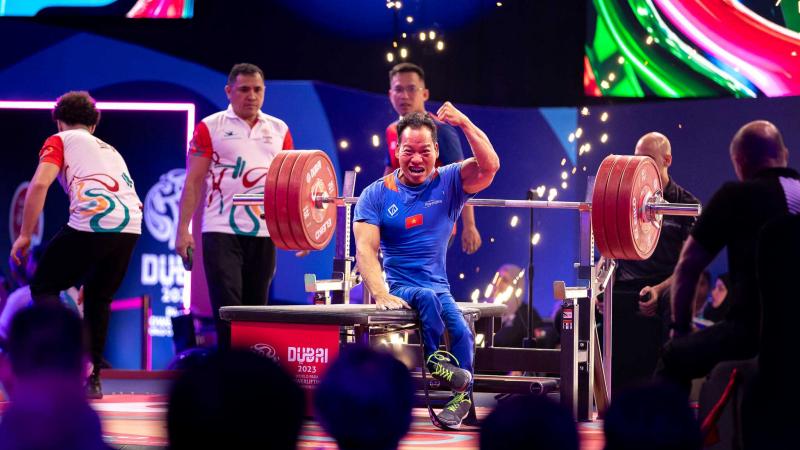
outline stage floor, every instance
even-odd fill
[[[112,394],[101,400],[93,401],[92,405],[101,417],[104,439],[111,445],[118,448],[157,449],[166,448],[167,443],[166,422],[166,396],[161,394]],[[434,427],[430,422],[426,410],[416,407],[411,430],[402,442],[400,448],[404,450],[419,449],[478,449],[478,434],[474,432],[445,432]],[[337,449],[336,443],[328,437],[316,422],[310,421],[304,424],[298,444],[298,449]],[[601,422],[579,424],[581,450],[601,450],[603,446],[602,426]],[[478,413],[481,418],[489,413],[489,408],[478,407]],[[0,402],[0,411],[8,405]]]
[[[145,450],[165,449],[167,445],[166,421],[167,397],[170,382],[178,373],[161,372],[109,371],[104,374],[103,387],[107,394],[103,399],[90,402],[101,418],[104,439],[115,448]],[[453,449],[474,450],[480,446],[477,432],[448,432],[437,429],[431,423],[425,409],[415,408],[413,412],[414,418],[411,430],[401,443],[401,450],[422,449]],[[335,443],[315,421],[308,421],[303,425],[297,449],[337,449]],[[602,422],[578,423],[582,450],[599,450],[603,448]],[[482,402],[478,400],[478,415],[480,419],[490,412],[491,407],[481,407]],[[8,406],[7,402],[0,401],[0,414]]]

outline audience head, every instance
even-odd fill
[[[36,305],[20,310],[12,321],[7,347],[8,364],[4,363],[2,378],[12,400],[9,407],[4,411],[0,431],[1,449],[111,450],[102,440],[101,425],[97,414],[88,404],[84,388],[85,370],[88,359],[83,345],[83,327],[78,315],[58,304],[48,305]]]
[[[730,277],[728,273],[724,273],[719,275],[711,292],[712,301],[715,306],[717,306],[726,300],[727,295],[730,288]]]
[[[246,448],[295,449],[306,405],[304,393],[291,377],[273,361],[247,351],[233,350],[212,355],[199,364],[183,373],[173,386],[171,391],[167,416],[167,425],[170,449],[219,448]]]
[[[345,349],[327,371],[314,395],[314,405],[321,425],[336,440],[340,450],[387,450],[396,449],[400,440],[409,431],[414,390],[408,368],[392,356],[366,347],[357,346]]]
[[[12,321],[6,348],[14,378],[28,378],[44,375],[57,374],[71,376],[81,379],[85,365],[85,351],[81,319],[73,312],[59,305],[51,305],[43,306],[35,305],[17,312]]]
[[[570,412],[545,396],[526,395],[528,396],[516,396],[500,402],[492,413],[483,420],[480,435],[480,450],[528,449],[535,450],[579,450],[578,436],[574,420]]]
[[[664,384],[649,384],[624,390],[615,395],[606,413],[604,421],[604,430],[606,442],[605,450],[638,450],[642,449],[661,450],[698,450],[703,446],[699,425],[688,403],[686,395],[675,386]]]
[[[746,124],[740,128],[733,138],[730,147],[730,155],[737,177],[741,180],[746,180],[752,178],[761,170],[773,167],[786,167],[788,163],[788,152],[780,132],[774,124],[764,120],[757,120]]]

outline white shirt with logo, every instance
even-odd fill
[[[263,237],[269,236],[265,224],[261,218],[263,206],[232,206],[233,194],[263,194],[268,169],[276,154],[283,150],[293,149],[292,137],[288,127],[282,120],[259,111],[257,123],[252,127],[234,113],[230,105],[227,110],[216,113],[205,118],[196,127],[189,151],[190,155],[212,159],[206,178],[205,210],[203,218],[202,231]]]
[[[68,226],[79,231],[141,234],[142,212],[142,204],[135,191],[134,184],[124,160],[116,149],[84,129],[75,129],[57,133],[46,140],[39,154],[40,161],[55,164],[60,168],[58,179],[70,199]]]

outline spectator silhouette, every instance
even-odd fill
[[[167,418],[169,448],[175,450],[205,448],[255,449],[294,450],[302,422],[305,405],[304,394],[291,377],[273,361],[246,351],[233,350],[211,355],[182,374],[171,389]]]
[[[88,357],[84,343],[81,319],[73,312],[59,305],[37,305],[19,311],[12,321],[8,340],[0,371],[0,377],[12,403],[3,415],[0,425],[0,449],[7,450],[15,449],[102,450],[111,449],[102,441],[100,422],[97,415],[87,402],[84,387]]]
[[[605,450],[693,450],[702,448],[700,429],[684,393],[675,386],[664,384],[648,384],[646,385],[634,386],[622,391],[614,397],[605,416],[604,429],[606,441]]]
[[[579,444],[577,431],[572,415],[568,411],[545,396],[526,395],[512,397],[499,403],[493,412],[483,421],[480,436],[480,450],[491,450],[526,449],[531,450],[579,450]]]
[[[408,370],[404,365],[389,354],[380,353],[367,347],[354,347],[345,350],[327,371],[314,396],[314,405],[321,425],[336,441],[340,450],[394,450],[410,428],[413,391],[412,381]]]

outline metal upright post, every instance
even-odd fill
[[[528,242],[529,248],[529,256],[527,276],[528,278],[528,301],[527,324],[527,336],[524,340],[524,347],[529,348],[533,348],[535,343],[534,339],[533,318],[534,304],[533,299],[535,267],[534,264],[534,245],[532,241],[535,229],[534,218],[534,209],[530,208],[530,223],[529,227],[530,233],[530,237]],[[527,195],[527,200],[534,200],[535,190],[529,188]]]
[[[342,289],[333,291],[332,294],[332,303],[340,303],[349,304],[350,300],[350,291],[352,287],[352,271],[354,260],[350,253],[351,225],[351,204],[346,204],[341,208],[337,208],[337,212],[335,254],[333,263],[332,278],[342,280]],[[344,175],[342,190],[342,194],[346,197],[350,197],[354,196],[356,173],[353,171],[346,171]]]

